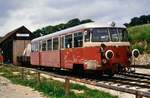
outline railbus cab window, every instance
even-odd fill
[[[110,28],[109,31],[111,36],[111,40],[114,42],[119,41],[119,38],[118,33],[116,28]]]
[[[46,51],[46,41],[42,41],[42,51]]]
[[[120,41],[128,41],[128,34],[127,30],[123,28],[120,28],[118,29]]]
[[[81,32],[77,33],[74,33],[74,47],[82,47],[83,45],[83,33]]]
[[[92,31],[92,42],[108,42],[109,41],[109,37],[108,30],[107,28],[94,28]]]
[[[70,35],[66,35],[65,38],[65,48],[72,48],[72,34]]]
[[[84,32],[85,41],[84,39],[85,42],[90,42],[90,30],[88,30]]]
[[[59,44],[58,38],[54,38],[53,41],[53,50],[58,50],[59,47],[58,43]]]
[[[50,40],[47,40],[47,50],[52,50],[52,39],[48,39]]]

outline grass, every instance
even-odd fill
[[[28,79],[27,78],[23,79],[21,79],[21,74],[16,74],[14,75],[12,71],[13,70],[14,72],[19,71],[18,69],[8,66],[0,66],[0,73],[4,73],[1,75],[7,78],[13,82],[11,83],[18,84],[31,87],[32,88],[35,90],[36,90],[43,93],[44,95],[49,97],[52,98],[118,98],[117,96],[113,96],[108,93],[106,93],[102,91],[94,90],[90,89],[85,86],[83,86],[76,84],[71,84],[71,88],[70,97],[65,96],[65,94],[64,83],[57,81],[44,78],[43,77],[41,81],[40,84],[37,80],[34,75],[31,75],[32,78]],[[74,90],[81,91],[85,91],[81,93],[76,93],[72,91]]]
[[[150,43],[149,45],[150,41],[150,24],[145,24],[143,25],[135,26],[128,28],[129,36],[130,41],[131,41],[133,49],[134,48],[138,48],[141,52],[145,51],[146,53],[150,53]]]
[[[135,42],[147,40],[145,41],[150,42],[150,24],[144,24],[146,25],[141,25],[128,28],[129,35],[131,39],[131,41],[135,43]]]

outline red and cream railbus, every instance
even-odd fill
[[[124,71],[125,68],[130,66],[132,54],[136,56],[138,56],[138,50],[131,51],[130,48],[130,44],[128,40],[128,33],[125,27],[115,27],[100,25],[93,23],[86,23],[88,24],[84,24],[60,31],[50,34],[32,40],[31,43],[32,52],[31,53],[31,64],[33,65],[37,65],[41,66],[58,68],[71,69],[77,71],[91,70],[101,72],[111,73],[116,73],[120,71]]]

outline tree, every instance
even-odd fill
[[[139,20],[140,18],[140,24],[148,23],[147,22],[147,16],[143,15],[141,16],[140,16]]]
[[[70,20],[66,23],[61,23],[57,25],[53,26],[51,25],[44,27],[41,29],[39,29],[33,32],[33,35],[34,33],[36,37],[37,37],[45,35],[59,31],[67,28],[75,26],[81,24],[90,22],[94,22],[90,19],[81,20],[77,18],[75,18]]]
[[[43,32],[39,29],[37,29],[37,30],[32,33],[36,36],[34,37],[40,37],[42,33]]]
[[[133,17],[135,18],[132,18],[130,23],[129,26],[133,26],[141,24],[140,23],[140,19],[137,17]]]
[[[150,15],[143,15],[139,17],[134,17],[132,18],[130,23],[125,23],[123,24],[127,27],[139,25],[150,23]]]
[[[65,24],[65,28],[67,28],[75,26],[80,24],[80,20],[77,18],[75,18],[69,21]]]
[[[79,23],[82,24],[91,22],[95,22],[90,19],[86,19],[84,20],[83,20]]]

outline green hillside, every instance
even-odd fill
[[[132,44],[133,49],[134,48],[136,48],[140,49],[141,52],[145,52],[150,53],[150,24],[144,24],[146,25],[141,25],[128,28],[129,34],[129,38]]]

